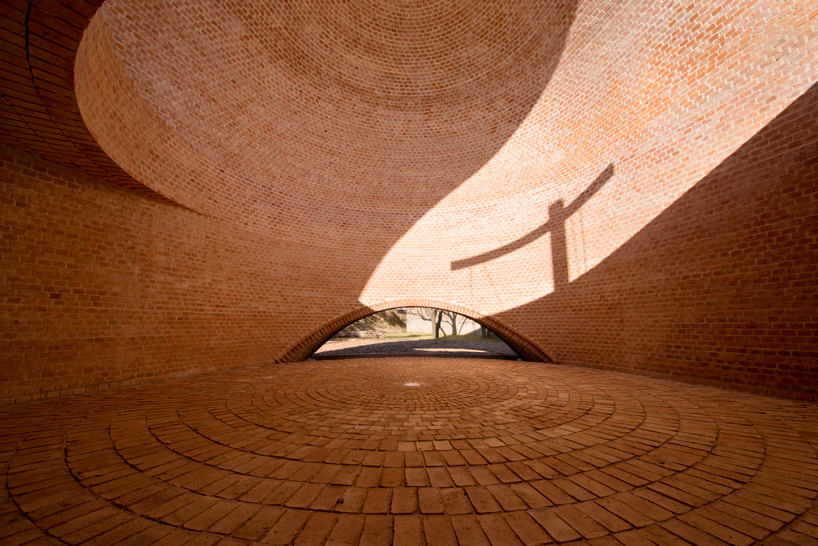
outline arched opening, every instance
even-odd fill
[[[412,299],[385,302],[372,306],[361,307],[321,326],[300,340],[286,351],[276,362],[294,362],[303,361],[311,357],[315,351],[341,330],[365,317],[384,310],[412,307],[434,308],[439,310],[452,312],[463,316],[488,329],[508,345],[522,360],[534,362],[553,362],[549,356],[532,342],[507,326],[490,317],[484,316],[472,310],[461,306],[430,300],[417,300]]]
[[[332,359],[357,357],[422,356],[467,358],[522,359],[519,355],[490,329],[457,312],[427,307],[406,307],[380,311],[360,319],[336,333],[314,352],[311,359]]]

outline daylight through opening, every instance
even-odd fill
[[[520,359],[520,355],[490,328],[454,311],[430,307],[402,307],[373,313],[350,324],[339,331],[318,348],[312,356],[316,360],[338,358],[368,356],[442,356]]]

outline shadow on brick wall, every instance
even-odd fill
[[[557,362],[631,372],[743,390],[815,400],[818,389],[818,84],[814,86],[637,234],[588,273],[537,301],[497,315],[497,320],[514,324],[518,317],[539,316],[539,331],[526,333]]]
[[[554,283],[555,291],[565,287],[570,281],[568,258],[568,249],[566,231],[566,224],[569,218],[594,196],[610,179],[614,173],[614,165],[610,163],[597,178],[572,202],[566,206],[561,198],[549,206],[548,221],[522,237],[504,246],[480,255],[465,259],[451,262],[451,270],[457,270],[475,266],[501,257],[524,247],[549,233],[551,234],[551,253]]]

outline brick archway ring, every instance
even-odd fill
[[[345,327],[365,317],[381,311],[398,308],[411,307],[427,307],[456,312],[488,328],[507,344],[525,361],[538,362],[554,362],[551,358],[531,341],[513,330],[494,319],[458,305],[432,300],[405,299],[388,301],[372,306],[363,306],[341,316],[321,326],[300,340],[286,351],[275,362],[299,362],[307,359],[328,340]]]

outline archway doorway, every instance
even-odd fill
[[[312,359],[326,359],[367,356],[419,356],[521,359],[519,355],[490,329],[465,316],[453,311],[429,307],[406,307],[376,312],[345,327],[328,340],[312,355]]]
[[[307,360],[328,340],[338,332],[362,318],[384,310],[413,307],[434,308],[446,311],[451,311],[464,316],[489,329],[510,347],[523,361],[540,362],[554,362],[545,352],[532,342],[508,326],[491,317],[483,315],[475,311],[462,306],[433,300],[419,299],[404,299],[383,302],[379,304],[357,308],[315,329],[293,345],[278,358],[276,362],[295,362]]]

